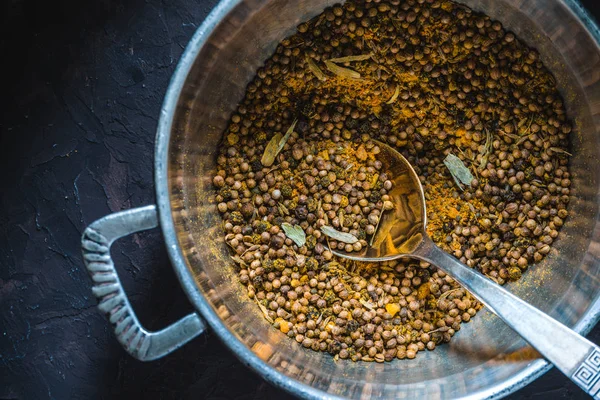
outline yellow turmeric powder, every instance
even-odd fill
[[[441,181],[426,186],[425,189],[428,223],[427,224],[427,233],[436,243],[446,249],[457,250],[461,249],[461,244],[455,239],[447,243],[446,238],[454,228],[454,224],[460,221],[462,226],[474,224],[477,224],[477,212],[483,205],[479,199],[473,199],[469,201],[463,200],[456,193],[456,187],[448,184],[448,181]]]

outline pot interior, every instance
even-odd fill
[[[234,109],[243,96],[247,84],[281,39],[294,32],[296,26],[336,2],[328,0],[243,0],[231,3],[230,11],[218,22],[199,51],[180,95],[173,121],[169,149],[169,192],[176,232],[189,272],[194,278],[200,291],[228,331],[269,366],[292,379],[333,395],[355,398],[387,397],[392,398],[457,398],[475,394],[479,397],[509,393],[512,385],[544,367],[538,354],[489,311],[483,310],[469,323],[465,323],[449,344],[438,347],[434,352],[421,352],[415,360],[399,360],[381,364],[345,361],[334,362],[331,356],[305,349],[270,326],[246,295],[246,289],[239,282],[228,248],[222,240],[221,219],[214,205],[208,202],[215,162],[223,132]],[[572,136],[572,152],[573,198],[570,204],[570,214],[550,255],[541,263],[530,268],[518,282],[508,285],[509,290],[571,327],[582,328],[584,319],[590,316],[600,288],[599,276],[597,214],[598,210],[599,146],[598,137],[600,102],[600,52],[597,44],[565,2],[557,0],[505,0],[501,1],[465,0],[465,4],[500,21],[528,44],[538,49],[545,64],[554,74],[575,126]]]

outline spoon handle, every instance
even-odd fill
[[[556,367],[595,399],[600,399],[600,348],[572,330],[511,293],[482,274],[465,265],[435,245],[430,239],[426,238],[413,254],[416,257],[437,266],[446,272],[468,290],[488,308],[500,318]]]

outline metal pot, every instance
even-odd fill
[[[331,0],[222,0],[196,32],[179,62],[162,107],[156,140],[155,179],[157,204],[113,214],[91,224],[83,235],[84,260],[94,282],[93,290],[124,348],[140,361],[160,358],[205,331],[207,323],[231,350],[264,378],[298,396],[309,398],[499,398],[527,384],[549,369],[550,365],[491,313],[483,310],[448,344],[411,360],[378,364],[370,363],[334,362],[330,356],[302,348],[266,323],[239,283],[219,230],[220,216],[207,200],[212,170],[223,131],[250,78],[283,37],[293,32],[296,25],[335,3]],[[600,130],[600,31],[575,0],[462,0],[470,7],[497,19],[540,52],[543,61],[553,71],[576,127],[573,134],[573,196],[570,216],[551,255],[530,269],[518,283],[508,285],[510,290],[578,332],[587,332],[600,316],[600,226],[598,222]],[[196,312],[159,332],[148,332],[140,325],[117,276],[108,248],[118,237],[158,226],[162,229],[173,267]],[[580,381],[594,375],[593,365],[590,374],[581,374]]]

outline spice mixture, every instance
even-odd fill
[[[449,341],[464,322],[468,322],[482,305],[437,267],[409,260],[374,264],[337,259],[329,249],[362,250],[376,231],[381,214],[394,206],[388,194],[392,184],[377,157],[379,149],[372,139],[384,142],[399,150],[415,168],[424,186],[428,215],[428,233],[439,246],[500,284],[518,279],[529,266],[544,259],[565,220],[569,201],[568,138],[571,128],[553,77],[539,59],[539,54],[487,16],[448,0],[363,0],[333,6],[311,20],[299,25],[295,34],[283,40],[252,81],[228,126],[214,179],[215,202],[224,219],[224,239],[233,250],[241,282],[271,324],[306,348],[329,352],[337,358],[379,362],[416,357],[418,352]]]

